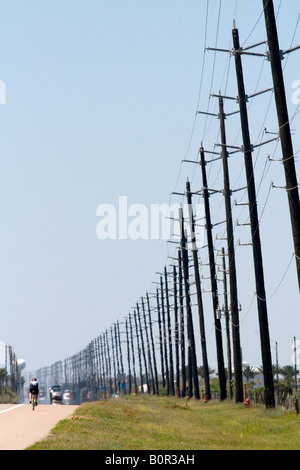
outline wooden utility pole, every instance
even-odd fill
[[[141,390],[142,394],[144,390],[143,385],[143,378],[142,367],[141,354],[141,350],[139,342],[139,336],[137,320],[136,312],[134,309],[134,316],[136,333],[137,343],[137,347],[139,364],[140,376]]]
[[[217,282],[213,241],[209,199],[208,186],[207,182],[205,157],[203,148],[201,148],[200,152],[203,186],[202,190],[203,194],[206,220],[206,228],[208,248],[210,271],[210,275],[212,294],[213,311],[216,343],[217,355],[218,374],[220,390],[220,399],[221,401],[227,398],[226,381],[222,340],[222,330],[221,321],[217,314],[218,313],[219,305]],[[187,181],[187,191],[190,191],[190,185]]]
[[[157,371],[157,367],[155,349],[153,333],[152,320],[151,310],[149,296],[147,291],[146,295],[148,311],[149,322],[150,334],[152,350],[152,354],[154,367],[155,385],[156,394],[158,395],[159,393],[158,374]]]
[[[163,339],[163,335],[161,321],[160,307],[159,298],[159,290],[157,287],[156,292],[157,305],[158,317],[159,337],[160,351],[161,365],[162,383],[163,389],[165,386],[165,375],[164,358]]]
[[[243,385],[242,360],[240,338],[239,313],[239,308],[237,287],[236,264],[235,258],[234,237],[231,206],[231,195],[228,162],[228,154],[226,146],[225,120],[224,113],[223,98],[219,97],[219,111],[220,129],[222,149],[223,178],[224,182],[224,194],[226,218],[227,237],[228,257],[229,280],[230,288],[230,302],[231,316],[234,362],[235,396],[236,402],[243,402]]]
[[[195,225],[192,206],[192,195],[190,189],[186,193],[188,205],[189,213],[189,220],[191,235],[192,252],[194,269],[195,282],[196,286],[197,300],[198,313],[200,330],[200,335],[202,355],[203,368],[205,387],[205,395],[208,400],[210,400],[211,396],[209,374],[209,370],[207,354],[206,339],[204,317],[203,304],[199,268],[198,253],[196,245]],[[181,230],[183,230],[181,237],[185,237],[182,211],[181,210],[182,224]],[[182,249],[182,254],[183,264],[185,261],[184,256],[188,256],[185,252],[186,248]],[[183,268],[184,270],[184,263]]]
[[[111,363],[110,352],[108,335],[108,331],[106,330],[105,342],[106,348],[107,357],[106,361],[107,365],[107,371],[108,369],[107,375],[109,378],[109,396],[111,397],[113,393],[112,379],[111,370]],[[79,384],[80,382],[80,376],[79,378]]]
[[[126,334],[127,348],[127,353],[128,371],[128,392],[130,396],[132,392],[132,381],[131,370],[130,351],[129,333],[128,328],[128,321],[126,318],[125,323]]]
[[[178,295],[177,276],[177,272],[176,267],[177,266],[173,265],[173,287],[174,293],[173,291],[174,303],[174,336],[175,348],[176,370],[176,395],[179,396],[180,390],[180,380],[179,357],[179,333],[178,310]]]
[[[137,316],[139,324],[141,341],[143,358],[144,362],[145,375],[146,379],[147,389],[147,393],[151,393],[151,388],[149,378],[147,362],[144,343],[143,331],[142,326],[140,313],[139,309],[139,305],[140,304],[136,303],[137,311]]]
[[[152,391],[154,395],[155,393],[155,381],[153,368],[152,364],[151,353],[148,329],[146,318],[145,308],[143,296],[141,299],[142,306],[142,310],[144,322],[144,327],[146,335],[147,351],[147,355],[150,375],[149,382],[150,385],[150,377],[151,379],[152,387]],[[149,392],[151,391],[150,389]]]
[[[184,311],[184,302],[183,285],[182,262],[182,258],[181,249],[178,252],[178,257],[179,281],[178,279],[179,285],[179,299],[180,333],[180,345],[181,367],[182,389],[182,396],[184,397],[186,394],[186,376],[185,353],[185,344]]]
[[[113,329],[111,326],[111,341],[112,357],[113,361],[114,379],[114,392],[116,395],[117,391],[117,385],[116,368],[115,352],[114,343],[113,333]]]
[[[135,355],[134,348],[133,333],[133,329],[132,325],[131,316],[129,312],[129,321],[130,333],[131,351],[133,367],[133,374],[135,390],[135,392],[136,394],[138,390],[137,387],[137,381],[135,363]]]
[[[103,386],[103,394],[104,398],[107,398],[106,381],[106,364],[104,358],[104,350],[103,352],[104,347],[102,342],[102,338],[104,343],[105,342],[104,335],[100,335],[100,348],[101,358],[102,368],[102,372],[101,376],[103,377],[102,388]],[[73,360],[72,363],[73,365]],[[73,375],[74,377],[74,374]]]
[[[167,389],[167,395],[170,395],[169,372],[168,357],[167,348],[167,344],[166,325],[165,312],[164,297],[163,278],[161,275],[160,279],[161,291],[161,299],[162,319],[162,331],[164,350],[165,367],[164,370]]]
[[[231,400],[233,397],[233,391],[232,370],[231,351],[230,328],[230,322],[228,302],[227,281],[227,274],[225,256],[225,251],[222,247],[222,261],[223,273],[224,295],[224,310],[226,329],[227,354],[228,372],[229,395]]]
[[[189,397],[193,396],[193,391],[196,399],[200,399],[197,366],[196,353],[193,324],[190,294],[189,272],[188,259],[188,255],[186,239],[184,228],[184,223],[182,211],[180,207],[179,214],[179,218],[181,229],[181,246],[184,282],[186,303],[187,319],[188,345],[188,355],[189,385]],[[194,386],[192,386],[192,381]]]
[[[271,353],[266,298],[262,255],[256,197],[255,181],[252,157],[252,149],[249,131],[247,107],[246,102],[247,100],[245,91],[241,55],[238,29],[234,26],[232,31],[233,41],[233,53],[235,58],[235,62],[238,90],[238,95],[242,135],[243,141],[243,148],[248,191],[249,208],[251,228],[256,288],[260,334],[263,369],[266,407],[275,407],[275,402]]]
[[[168,334],[169,356],[169,371],[170,377],[169,375],[170,392],[173,397],[175,395],[174,382],[174,369],[173,360],[172,339],[171,321],[170,312],[169,291],[168,282],[168,278],[167,269],[165,266],[164,270],[165,288],[165,292],[167,315],[167,324]]]
[[[286,188],[288,199],[292,229],[296,261],[299,290],[300,288],[300,214],[299,195],[292,140],[291,136],[285,89],[281,61],[282,57],[279,49],[279,45],[276,22],[274,11],[273,0],[263,0],[264,13],[265,19],[269,51],[269,58],[272,72],[274,93],[275,98],[279,128],[279,133],[283,157],[282,162],[284,167],[286,182]]]
[[[117,333],[116,328],[116,324],[114,324],[114,330],[115,348],[116,366],[116,371],[117,369],[116,375],[117,381],[116,379],[117,389],[118,393],[120,393],[120,386],[121,388],[120,379],[120,366],[119,368],[120,363],[118,349]]]

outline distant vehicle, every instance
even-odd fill
[[[50,402],[52,405],[52,402],[61,402],[62,400],[62,391],[60,386],[59,385],[55,385],[50,388]]]
[[[65,390],[63,393],[62,397],[64,404],[70,404],[70,399],[71,399],[69,390]]]

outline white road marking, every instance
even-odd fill
[[[25,404],[20,404],[16,405],[7,409],[0,411],[0,414],[3,413],[10,411],[19,407],[23,406]]]

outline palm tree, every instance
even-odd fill
[[[246,381],[250,381],[250,379],[253,379],[258,373],[255,368],[254,368],[250,366],[245,366],[242,368],[243,372],[244,377],[245,375]]]
[[[294,366],[288,365],[283,367],[281,367],[279,372],[283,375],[285,381],[290,385],[291,385],[291,383],[295,381],[295,374],[298,374],[299,372],[297,369],[296,372]]]

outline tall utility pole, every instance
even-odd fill
[[[123,362],[123,357],[121,345],[121,341],[120,332],[119,323],[117,320],[117,331],[118,337],[119,353],[121,370],[122,382],[122,387],[126,392],[125,382],[125,378]]]
[[[188,260],[187,242],[184,229],[184,221],[182,211],[182,207],[179,210],[179,218],[181,230],[181,245],[182,261],[185,292],[186,303],[187,319],[188,345],[188,358],[189,380],[189,396],[191,397],[193,394],[193,390],[192,381],[194,384],[194,395],[196,399],[200,399],[197,367],[196,352],[194,333],[190,293],[189,271]]]
[[[144,321],[144,327],[146,335],[147,353],[149,371],[150,375],[149,380],[149,385],[151,379],[152,387],[152,391],[154,395],[155,393],[155,380],[152,363],[150,345],[148,330],[148,328],[146,318],[144,300],[142,296],[141,300],[143,317]]]
[[[139,342],[139,337],[138,326],[136,312],[134,309],[134,317],[136,333],[137,343],[138,356],[139,364],[140,378],[141,390],[142,394],[144,392],[143,381],[142,365],[141,356],[141,350]]]
[[[118,342],[117,335],[116,324],[114,324],[114,331],[115,347],[116,365],[116,372],[117,382],[116,380],[117,386],[117,390],[119,394],[120,392],[120,385],[121,387],[120,380],[120,364],[118,346]]]
[[[226,146],[225,120],[224,113],[223,98],[219,97],[219,111],[220,129],[222,149],[223,178],[224,180],[224,192],[226,219],[227,236],[228,258],[229,279],[230,289],[230,302],[231,316],[234,364],[235,394],[235,398],[236,402],[243,402],[243,384],[242,363],[242,359],[240,339],[239,311],[237,285],[236,264],[235,258],[234,237],[231,204],[231,195],[228,162],[228,154]]]
[[[103,338],[103,342],[105,341],[102,334],[99,338],[100,340],[100,349],[102,368],[102,373],[101,375],[103,379],[102,385],[103,389],[103,395],[105,399],[107,397],[106,382],[106,366],[104,358],[103,345],[102,340]],[[73,365],[73,360],[72,363]],[[74,373],[73,376],[74,378]]]
[[[159,298],[159,290],[157,287],[156,291],[157,309],[158,313],[158,317],[159,337],[160,352],[161,364],[162,383],[163,389],[165,386],[165,374],[164,359],[163,340],[163,335],[161,321],[160,307]]]
[[[209,376],[209,370],[207,354],[206,339],[204,319],[203,303],[202,298],[201,286],[199,268],[198,253],[196,245],[196,238],[195,225],[193,213],[192,202],[192,194],[188,185],[186,193],[187,198],[189,214],[189,219],[191,235],[192,252],[194,269],[194,273],[196,286],[197,300],[198,312],[200,328],[200,335],[202,354],[202,359],[204,375],[205,389],[205,395],[208,400],[210,400],[211,396]],[[184,228],[184,223],[182,226],[182,231]],[[183,234],[180,236],[184,236],[184,232]]]
[[[226,381],[222,340],[222,330],[221,321],[217,314],[219,309],[219,303],[215,262],[214,248],[212,232],[212,225],[210,212],[210,208],[208,186],[206,172],[206,163],[203,148],[200,148],[200,154],[203,186],[202,191],[204,200],[206,223],[206,229],[208,248],[210,271],[210,275],[212,294],[213,311],[216,343],[217,355],[218,374],[220,390],[220,399],[221,401],[227,398]],[[187,191],[190,190],[189,182],[187,182]]]
[[[229,396],[231,400],[233,397],[233,393],[232,372],[231,352],[230,329],[230,325],[229,310],[228,303],[227,280],[227,274],[225,256],[225,251],[222,246],[222,261],[223,273],[224,295],[224,310],[226,329],[227,354],[228,372]]]
[[[279,45],[276,22],[274,11],[273,0],[263,0],[264,13],[267,33],[270,60],[273,80],[274,93],[276,104],[279,128],[279,133],[283,157],[282,162],[284,167],[286,182],[286,187],[288,199],[294,244],[295,253],[299,288],[300,288],[300,213],[299,196],[293,149],[286,98],[282,68],[281,61],[282,57],[279,49]]]
[[[146,293],[148,312],[149,321],[150,333],[152,349],[152,354],[154,366],[155,384],[155,388],[157,396],[159,393],[158,377],[156,360],[155,349],[153,333],[152,322],[151,310],[148,292]]]
[[[235,59],[239,104],[244,156],[248,193],[252,240],[257,299],[260,335],[265,394],[265,403],[267,408],[271,407],[275,407],[275,402],[271,353],[266,298],[264,278],[263,263],[261,247],[256,197],[255,181],[252,158],[252,149],[249,131],[247,107],[246,102],[247,100],[245,91],[238,29],[234,26],[232,31],[233,39],[233,52]]]
[[[131,316],[129,312],[129,320],[130,332],[131,348],[133,367],[133,374],[135,389],[135,393],[137,393],[137,381],[135,363],[135,355],[134,348],[133,333],[133,329],[132,325]]]
[[[147,393],[151,393],[151,388],[150,384],[148,371],[147,360],[145,350],[144,342],[143,331],[141,322],[141,318],[139,309],[139,305],[140,304],[136,303],[137,311],[137,316],[139,324],[141,341],[142,348],[142,352],[144,361],[145,374],[147,387]]]
[[[179,333],[178,310],[178,297],[177,278],[177,274],[176,267],[177,266],[173,265],[173,287],[174,293],[173,291],[174,303],[174,333],[175,339],[174,337],[175,347],[175,356],[176,362],[175,360],[176,368],[175,380],[176,384],[176,395],[178,398],[180,391],[180,381],[179,358]]]
[[[173,397],[175,395],[174,382],[174,371],[173,360],[172,339],[171,321],[170,312],[169,290],[168,285],[168,276],[167,269],[165,266],[164,271],[166,300],[167,318],[168,339],[169,351],[169,371],[170,377],[169,375],[170,392]]]
[[[182,389],[182,396],[184,397],[186,394],[186,378],[185,355],[185,348],[184,313],[184,302],[183,285],[182,262],[182,257],[181,250],[178,250],[178,260],[179,280],[178,278],[179,286],[179,299],[180,333],[180,345],[181,367]]]
[[[165,312],[164,297],[163,278],[161,275],[160,279],[161,291],[161,303],[162,313],[163,333],[163,338],[164,352],[165,366],[164,370],[167,389],[167,395],[170,395],[169,372],[168,358],[167,347],[167,342],[166,325]]]
[[[126,318],[125,323],[126,336],[127,346],[127,353],[128,371],[128,392],[130,396],[132,392],[132,380],[131,371],[130,352],[129,331],[128,330],[128,321]]]
[[[114,392],[116,395],[117,391],[117,386],[116,369],[115,351],[114,346],[113,329],[111,326],[111,346],[113,362],[114,378]]]

